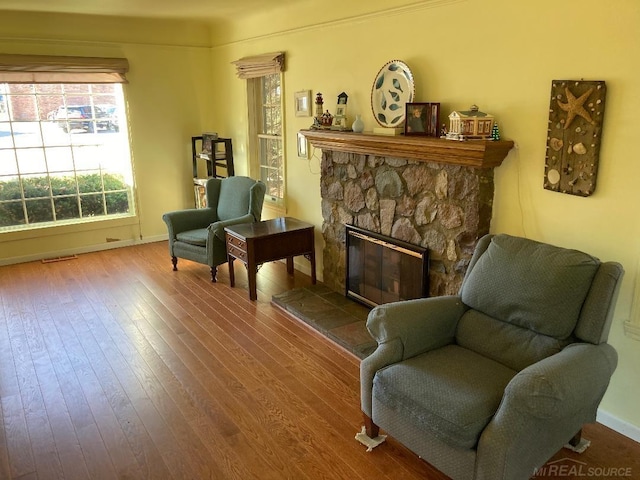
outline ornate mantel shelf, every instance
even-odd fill
[[[492,168],[500,165],[514,144],[512,140],[488,141],[480,140],[458,141],[430,137],[414,136],[392,136],[363,133],[344,132],[329,130],[301,130],[302,134],[307,138],[314,147],[326,150],[413,159],[421,161],[460,165],[481,168]]]

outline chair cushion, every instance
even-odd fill
[[[469,306],[499,320],[517,325],[554,338],[565,339],[573,332],[583,304],[600,263],[597,259],[584,253],[507,235],[498,235],[493,237],[487,249],[467,275],[461,291],[462,301]]]
[[[490,317],[476,310],[468,310],[459,320],[456,332],[456,343],[481,355],[497,361],[517,371],[521,370],[543,359],[559,352],[572,341],[572,337],[563,340],[540,334],[528,329]]]
[[[206,228],[191,230],[179,233],[176,236],[176,240],[193,245],[199,246],[206,247],[207,240],[208,236],[208,229]]]
[[[218,200],[217,215],[220,220],[229,220],[243,216],[251,212],[251,196],[250,189],[257,182],[251,178],[238,176],[239,177],[229,177],[222,180],[220,188],[220,195]]]
[[[448,444],[464,448],[473,448],[477,443],[480,435],[499,407],[506,386],[517,372],[512,369],[457,345],[449,345],[386,367],[375,374],[373,392],[374,400],[373,417],[375,421],[375,402],[379,401],[402,416],[408,416],[417,427],[431,433]]]

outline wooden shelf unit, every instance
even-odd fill
[[[219,138],[212,141],[212,151],[211,155],[203,152],[202,144],[203,136],[196,136],[192,138],[192,149],[193,177],[197,179],[198,175],[197,167],[199,159],[206,162],[207,172],[208,177],[219,178],[229,177],[234,175],[234,169],[232,143],[231,138]],[[224,169],[224,174],[220,171]]]

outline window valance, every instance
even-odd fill
[[[251,56],[242,58],[231,63],[236,65],[238,78],[246,79],[259,77],[284,71],[284,52],[274,52],[255,56]]]
[[[57,56],[24,55],[14,54],[0,54],[0,83],[128,83],[124,73],[129,72],[129,64],[127,58],[109,58],[87,57]]]

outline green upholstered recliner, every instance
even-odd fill
[[[189,209],[170,212],[163,215],[169,234],[169,252],[172,258],[173,270],[177,270],[177,259],[182,258],[208,265],[211,269],[212,282],[216,281],[217,266],[227,261],[224,227],[242,223],[251,223],[260,221],[266,187],[263,183],[241,175],[221,179],[213,177],[206,182],[207,207],[199,209]]]
[[[366,326],[378,342],[377,350],[361,363],[361,403],[368,435],[377,436],[379,427],[453,479],[516,480],[529,478],[567,442],[577,443],[583,424],[595,421],[597,409],[617,364],[616,350],[606,343],[623,270],[618,263],[604,262],[584,253],[507,235],[480,238],[458,295],[413,300],[378,306],[370,312]]]

